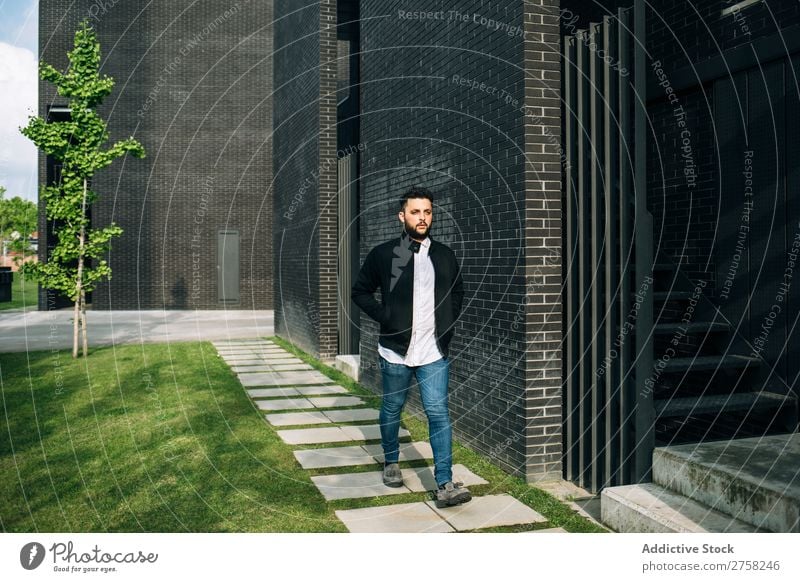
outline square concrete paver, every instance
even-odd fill
[[[302,409],[315,409],[314,405],[304,398],[291,398],[287,399],[276,399],[255,401],[257,406],[260,410],[271,411]]]
[[[288,356],[281,355],[269,356],[260,356],[256,354],[250,354],[249,358],[255,360],[259,360],[262,362],[261,366],[272,366],[276,364],[305,364],[305,362],[299,358],[291,358]]]
[[[366,425],[354,426],[347,425],[339,427],[352,438],[350,440],[381,440],[380,425]],[[410,435],[409,431],[401,427],[399,431],[399,435],[401,438]]]
[[[285,350],[277,349],[271,349],[265,350],[260,349],[256,350],[217,350],[217,353],[224,358],[240,356],[263,356],[269,358],[281,357],[282,358],[294,358],[299,360],[300,358]]]
[[[222,355],[229,355],[243,353],[282,353],[291,354],[286,350],[276,346],[242,346],[238,347],[216,348],[217,352]]]
[[[317,476],[311,476],[312,480],[327,500],[370,497],[401,494],[411,492],[404,486],[395,488],[384,485],[382,481],[382,471],[370,471],[370,472]]]
[[[404,461],[428,459],[432,459],[433,455],[430,443],[425,441],[417,441],[408,443],[400,443],[399,450],[399,460]],[[376,462],[383,463],[384,459],[383,449],[381,444],[366,444],[362,447],[375,458]]]
[[[452,527],[424,503],[420,502],[347,510],[338,510],[334,513],[345,525],[351,533],[449,533],[454,531]]]
[[[223,356],[229,356],[243,354],[257,354],[262,353],[267,354],[280,353],[290,355],[290,352],[278,347],[268,347],[265,346],[261,347],[247,347],[225,348],[217,348],[218,353]]]
[[[321,385],[299,386],[295,388],[300,394],[307,395],[316,395],[339,394],[347,393],[347,389],[342,386],[333,384],[335,385]]]
[[[279,387],[277,388],[252,389],[247,390],[248,395],[252,398],[289,397],[299,396],[299,393],[292,387]]]
[[[254,355],[260,353],[275,353],[279,352],[289,354],[285,350],[281,350],[278,348],[256,348],[242,347],[240,348],[217,348],[216,351],[222,357],[233,357],[241,355]]]
[[[212,345],[216,348],[223,348],[244,346],[259,345],[276,345],[266,340],[244,340],[232,341],[216,340],[212,341]]]
[[[316,444],[336,442],[344,442],[354,440],[353,438],[338,427],[324,427],[320,428],[314,428],[294,429],[278,430],[277,434],[285,443],[293,445],[302,444]]]
[[[331,420],[320,411],[310,411],[308,412],[282,413],[270,414],[265,415],[266,420],[274,426],[310,425],[311,424],[330,424]]]
[[[291,358],[300,360],[291,354],[282,350],[273,350],[271,351],[256,351],[233,354],[219,354],[225,359],[234,358],[250,357],[254,358],[275,359],[279,358],[284,359]]]
[[[299,363],[295,364],[290,363],[288,364],[271,364],[270,366],[272,371],[309,370],[313,370],[314,368],[307,364],[303,363]]]
[[[433,467],[422,467],[418,468],[406,468],[401,470],[405,486],[412,491],[418,492],[431,491],[437,488],[433,472]],[[474,485],[489,483],[487,481],[472,472],[462,464],[456,464],[452,466],[452,480],[455,482],[460,481],[467,487]]]
[[[298,385],[318,384],[333,383],[333,381],[319,372],[312,370],[308,371],[263,373],[239,374],[239,379],[244,386],[259,386]]]
[[[221,355],[221,358],[227,363],[231,365],[237,365],[239,362],[244,361],[259,360],[266,363],[281,359],[291,359],[290,354],[281,354],[277,353],[268,355],[259,353],[246,353],[248,354]]]
[[[344,422],[375,420],[379,419],[379,410],[375,409],[350,409],[346,410],[330,410],[323,412],[331,421],[339,423]]]
[[[308,469],[376,464],[374,458],[366,453],[362,447],[357,446],[336,447],[317,449],[310,449],[294,451],[294,455],[303,468]]]
[[[426,502],[433,511],[437,513],[458,531],[465,531],[483,528],[536,523],[545,523],[547,519],[512,496],[505,494],[473,497],[471,501],[457,506],[445,508],[436,508],[434,500]]]
[[[259,371],[252,368],[259,367],[271,367],[275,365],[286,364],[302,364],[302,361],[289,358],[253,358],[255,359],[230,362],[225,362],[232,367],[250,368],[242,371]],[[241,362],[254,362],[252,363],[243,363]]]
[[[319,408],[330,408],[352,406],[362,405],[365,403],[361,398],[349,396],[341,396],[337,397],[310,397],[307,399]]]
[[[239,341],[213,341],[212,344],[215,348],[235,348],[244,346],[248,347],[255,346],[274,346],[278,347],[276,343],[266,340],[243,340]]]
[[[255,360],[260,360],[259,356],[254,353],[238,353],[236,354],[220,354],[220,357],[225,361],[230,364],[236,363],[240,361]]]
[[[379,425],[353,426],[346,425],[338,427],[313,428],[282,430],[278,431],[278,435],[289,444],[314,444],[332,442],[338,442],[362,440],[372,440],[381,439]],[[408,436],[408,431],[400,428],[400,437]]]
[[[258,364],[252,365],[246,365],[242,366],[238,365],[231,366],[231,370],[238,375],[240,373],[270,372],[275,371],[274,367],[264,362],[259,362]]]

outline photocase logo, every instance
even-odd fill
[[[24,545],[20,553],[20,562],[23,568],[27,570],[33,570],[40,566],[44,559],[45,555],[45,549],[43,545],[37,542],[31,542]]]

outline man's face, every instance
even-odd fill
[[[425,198],[409,198],[406,203],[405,210],[400,212],[398,215],[400,222],[404,224],[404,227],[408,235],[417,240],[422,240],[428,236],[432,223],[432,206],[431,201]]]

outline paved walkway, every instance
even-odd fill
[[[429,442],[412,442],[408,430],[401,429],[401,450],[400,459],[404,482],[403,487],[391,488],[382,483],[383,458],[377,410],[366,407],[365,402],[269,340],[229,340],[213,342],[218,352],[237,374],[245,390],[283,441],[295,448],[294,455],[301,466],[311,472],[311,479],[326,500],[335,501],[363,498],[381,498],[386,504],[375,507],[336,510],[336,514],[350,532],[444,532],[469,531],[491,527],[546,523],[546,518],[508,494],[476,496],[467,504],[443,509],[436,508],[428,493],[436,487],[431,467],[407,467],[409,461],[433,460]],[[469,486],[489,483],[464,465],[456,464],[453,468],[454,480]],[[418,493],[422,501],[392,504],[391,495]],[[532,532],[564,532],[563,528],[543,528]]]
[[[231,338],[255,338],[274,335],[274,310],[208,310],[204,311],[180,310],[96,311],[90,309],[87,313],[89,346],[129,343],[224,340]],[[72,324],[73,309],[62,309],[50,311],[0,311],[0,352],[16,352],[71,348],[73,335]]]

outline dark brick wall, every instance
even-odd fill
[[[650,3],[652,10],[648,17],[648,48],[653,58],[659,59],[671,68],[681,68],[719,55],[721,51],[744,45],[753,40],[774,34],[778,31],[800,23],[800,3],[794,0],[764,0],[741,10],[738,16],[731,14],[722,16],[723,9],[736,4],[739,0],[661,0]]]
[[[275,91],[273,155],[274,178],[273,182],[275,222],[273,245],[275,269],[275,333],[310,353],[319,353],[318,237],[317,224],[319,155],[317,137],[319,125],[319,3],[275,0],[275,46],[274,59]]]
[[[435,192],[433,237],[452,247],[462,266],[465,285],[464,309],[451,344],[450,404],[456,438],[491,456],[509,471],[531,479],[560,476],[560,359],[545,362],[543,355],[559,356],[554,349],[560,341],[560,261],[543,268],[546,280],[541,288],[530,285],[548,247],[560,248],[560,178],[557,149],[560,114],[557,94],[547,90],[558,85],[558,2],[516,2],[499,5],[476,1],[444,2],[392,2],[368,0],[361,3],[362,141],[359,227],[362,259],[372,247],[400,233],[397,198],[412,184],[423,184]],[[377,351],[377,324],[364,315],[361,319],[361,377],[364,384],[379,392],[381,383]],[[555,137],[544,135],[541,120],[524,120],[523,104],[531,105],[533,113],[551,120]],[[440,18],[418,18],[407,13],[440,11]],[[422,411],[417,392],[412,390],[411,409]],[[543,21],[541,4],[547,4],[554,15]]]
[[[40,52],[43,59],[63,69],[78,21],[88,16],[98,33],[103,59],[103,73],[115,78],[116,87],[99,111],[108,122],[113,141],[134,135],[146,148],[148,158],[119,160],[96,176],[94,187],[101,195],[92,212],[96,226],[115,222],[124,228],[123,236],[114,240],[109,259],[114,276],[93,293],[93,309],[269,309],[273,308],[272,257],[271,145],[272,71],[272,1],[254,2],[242,0],[154,3],[144,7],[139,3],[86,1],[66,2],[47,0],[40,3]],[[240,233],[240,304],[221,306],[217,300],[217,229],[238,229]],[[44,115],[50,103],[62,104],[48,84],[40,84],[40,113]],[[40,161],[41,180],[45,179],[44,160]]]
[[[562,365],[563,316],[562,307],[562,160],[564,152],[561,143],[561,67],[559,47],[559,0],[527,0],[524,4],[525,43],[524,48],[525,92],[525,192],[526,208],[524,238],[526,261],[525,271],[526,291],[524,306],[526,313],[526,385],[525,396],[526,422],[526,477],[529,482],[561,478],[563,450]]]
[[[338,186],[337,119],[338,87],[337,82],[339,75],[337,35],[337,0],[320,0],[320,85],[319,108],[320,121],[319,136],[319,157],[321,161],[319,172],[319,203],[318,208],[319,226],[319,347],[318,358],[331,362],[338,353],[338,289],[337,285],[338,227]]]
[[[650,144],[648,183],[649,206],[654,217],[655,249],[680,263],[684,271],[697,283],[701,278],[709,283],[705,290],[711,297],[719,294],[713,261],[715,237],[719,237],[717,222],[719,218],[719,160],[713,120],[714,95],[713,82],[679,92],[677,103],[669,104],[663,94],[648,105],[654,140]],[[728,0],[716,0],[688,2],[684,0],[664,0],[653,4],[648,16],[647,46],[652,60],[659,60],[668,76],[675,71],[719,56],[722,52],[774,34],[800,23],[800,3],[790,0],[767,0],[745,8],[737,15],[722,15],[723,9],[736,3]],[[684,107],[690,138],[691,153],[696,165],[697,181],[695,187],[688,187],[684,174],[682,128],[678,126],[674,111],[677,106]],[[647,74],[654,75],[651,66]]]
[[[336,270],[337,236],[336,193],[337,189],[336,116],[337,49],[336,40],[336,1],[298,3],[278,0],[276,4],[275,45],[274,65],[276,90],[274,123],[275,213],[274,245],[276,270],[275,289],[275,332],[281,336],[326,361],[337,354],[337,305]]]

